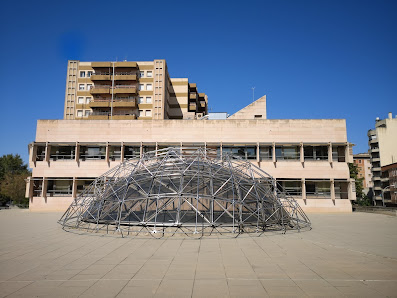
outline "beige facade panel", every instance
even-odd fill
[[[153,62],[151,62],[152,64],[150,65],[143,65],[140,63],[138,63],[138,66],[140,70],[153,70],[154,67],[153,66]]]
[[[127,61],[122,61],[120,62],[115,62],[114,65],[116,67],[121,67],[136,68],[137,66],[137,62]]]
[[[139,92],[138,90],[138,94],[142,96],[146,96],[153,95],[153,91],[140,90]]]
[[[108,67],[112,67],[112,63],[110,62],[91,62],[91,67],[93,68]]]
[[[169,141],[182,142],[217,142],[247,143],[268,142],[301,143],[347,143],[345,119],[293,120],[289,119],[283,120],[268,120],[204,120],[200,121],[190,120],[183,121],[173,120],[143,121],[124,122],[118,121],[81,121],[59,120],[37,120],[36,142],[73,142],[77,141],[88,142],[118,142],[123,141],[140,142],[144,140],[148,142]],[[173,131],[178,132],[177,134],[169,133]]]
[[[111,80],[111,76],[109,75],[104,75],[94,74],[91,76],[91,80],[94,81],[98,81],[109,80],[107,81]]]
[[[265,95],[239,111],[229,117],[228,119],[256,119],[254,118],[266,119],[267,117],[266,99],[266,95]]]
[[[149,83],[153,82],[153,78],[147,78],[143,77],[138,80],[142,83]]]

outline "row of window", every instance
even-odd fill
[[[277,183],[277,187],[280,192],[285,192],[290,195],[295,196],[302,196],[303,192],[303,184],[305,187],[305,192],[306,198],[331,198],[331,180],[306,180],[303,182],[299,179],[276,179]],[[47,182],[45,193],[47,197],[56,196],[72,196],[73,192],[73,178],[46,178]],[[348,199],[348,189],[349,185],[347,181],[334,181],[334,193],[336,199]],[[76,187],[76,195],[78,195],[84,191],[89,191],[94,189],[89,187],[91,183],[96,179],[94,178],[76,178],[74,183]],[[33,196],[37,197],[42,196],[43,184],[43,177],[36,177],[32,180],[33,186]]]
[[[92,71],[80,71],[79,76],[81,78],[89,78],[95,73]],[[139,77],[143,77],[152,78],[153,76],[153,72],[151,71],[139,71]]]
[[[219,157],[223,154],[231,154],[245,159],[252,160],[257,160],[257,146],[230,146],[224,145],[222,146],[207,146],[207,148],[215,150],[213,154]],[[312,146],[304,145],[304,161],[328,161],[328,151],[327,146]],[[275,146],[275,157],[276,161],[280,161],[287,160],[296,161],[300,160],[300,154],[298,150],[299,146]],[[93,146],[80,146],[80,159],[88,158],[89,159],[104,159],[106,154],[106,146]],[[58,146],[52,145],[50,155],[51,159],[74,159],[75,146]],[[345,162],[345,146],[332,146],[332,161]],[[259,146],[259,160],[273,160],[273,146]],[[121,160],[121,146],[115,146],[111,145],[109,148],[109,158],[117,160]],[[133,157],[128,154],[129,151],[140,152],[141,146],[124,146],[124,159],[133,158],[138,158],[141,156],[135,154]],[[36,161],[44,160],[45,150],[45,146],[37,146],[37,154]],[[139,110],[139,117],[152,117],[152,110]],[[156,146],[150,146],[142,145],[142,151],[147,152],[156,150]],[[171,145],[158,145],[157,150],[165,148]],[[78,116],[83,117],[83,110],[78,110]],[[182,148],[183,152],[190,150]],[[58,154],[64,157],[58,158]],[[69,158],[64,158],[66,155]]]
[[[79,91],[86,91],[86,90],[88,91],[92,89],[93,88],[93,84],[79,84]]]
[[[144,91],[144,90],[148,91],[152,91],[153,89],[153,84],[139,84],[138,86],[138,90],[140,91]]]

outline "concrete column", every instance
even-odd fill
[[[300,144],[300,161],[303,165],[304,163],[304,149],[302,141]]]
[[[332,153],[332,144],[331,141],[328,145],[328,160],[332,165],[333,160]]]
[[[349,143],[346,143],[345,148],[345,162],[349,162]]]
[[[353,191],[353,183],[355,183],[355,180],[354,179],[350,179],[350,181],[348,183],[348,198],[350,201],[355,200],[356,200],[356,193],[357,192]]]
[[[110,156],[109,151],[109,144],[110,143],[106,142],[106,146],[105,157],[106,162],[109,163],[109,154]]]
[[[37,146],[34,142],[33,144],[29,146],[29,150],[30,160],[35,163],[36,162],[37,152]]]
[[[50,160],[50,158],[51,147],[48,142],[46,142],[45,155],[45,160],[48,164]]]
[[[256,159],[259,164],[260,160],[260,147],[259,142],[257,142],[256,151],[257,155],[257,159]]]
[[[305,182],[305,178],[302,178],[301,182],[302,184],[302,199],[305,200],[306,200],[306,189]]]
[[[140,159],[142,157],[143,153],[143,142],[141,142],[140,145]]]
[[[80,146],[78,142],[76,142],[75,155],[75,159],[77,163],[79,162],[80,150]]]
[[[274,141],[272,144],[272,159],[273,163],[276,163],[277,159],[276,161],[276,147]]]
[[[220,143],[220,154],[221,160],[223,157],[223,145],[221,141]]]
[[[77,182],[76,177],[73,177],[72,192],[72,197],[75,198],[76,198],[77,194]]]
[[[334,200],[336,199],[335,194],[335,183],[333,178],[332,180],[331,178],[330,183],[331,199]]]
[[[25,185],[25,197],[28,197],[30,199],[32,196],[32,191],[33,193],[32,186],[32,177],[27,177]]]
[[[157,156],[158,144],[158,142],[156,142],[155,147],[156,152],[155,156]]]
[[[46,178],[47,177],[43,177],[42,190],[42,197],[47,198],[47,192],[48,182]]]
[[[124,142],[121,142],[121,151],[120,155],[121,153],[120,161],[123,162],[124,162],[124,155],[125,149]]]

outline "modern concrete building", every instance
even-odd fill
[[[372,176],[374,195],[373,197],[374,201],[374,205],[382,205],[383,203],[387,204],[391,203],[390,190],[390,185],[388,176],[386,175],[382,178],[382,167],[388,166],[397,162],[397,116],[393,119],[392,113],[388,113],[388,118],[381,120],[377,117],[375,124],[375,129],[368,130],[369,146],[369,152],[371,157],[372,171]]]
[[[69,61],[65,105],[65,120],[38,120],[35,141],[29,145],[30,165],[33,169],[31,178],[27,183],[27,194],[30,199],[30,210],[65,210],[69,205],[94,179],[125,160],[139,157],[146,152],[171,146],[184,148],[201,146],[216,149],[218,156],[230,152],[250,161],[274,177],[300,204],[306,212],[351,212],[351,200],[355,200],[354,180],[350,179],[348,162],[353,162],[352,148],[347,138],[345,119],[269,120],[266,115],[266,95],[228,118],[219,115],[215,117],[207,116],[207,95],[197,92],[197,87],[186,79],[169,79],[165,60],[155,60],[151,62],[89,62]],[[118,80],[117,75],[134,76],[127,82]],[[122,105],[134,102],[129,106],[117,106],[122,101]],[[126,99],[120,97],[119,88],[123,93]],[[76,90],[82,88],[90,90]]]
[[[372,167],[369,153],[358,153],[360,154],[355,154],[353,157],[353,161],[356,166],[357,166],[358,170],[358,178],[363,178],[363,184],[364,192],[367,194],[373,186],[372,177],[372,173],[371,169]]]
[[[97,120],[113,120],[154,119],[158,120],[165,119],[193,119],[207,114],[207,96],[197,91],[196,83],[188,83],[188,79],[174,79],[169,76],[165,60],[156,60],[147,62],[131,62],[127,61],[117,62],[91,62],[69,61],[68,64],[65,99],[64,119]]]
[[[385,166],[382,167],[382,174],[381,178],[384,198],[385,202],[389,205],[396,206],[397,204],[397,162],[392,164]]]

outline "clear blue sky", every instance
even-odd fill
[[[83,61],[120,60],[140,61],[166,58],[171,77],[187,77],[208,95],[211,111],[224,111],[231,114],[252,102],[252,87],[255,87],[255,98],[267,94],[269,119],[343,118],[347,120],[348,140],[356,144],[355,153],[367,151],[367,130],[373,127],[376,117],[386,118],[389,111],[397,115],[397,1],[295,1],[125,1],[82,1],[5,1],[0,12],[1,101],[3,110],[0,120],[0,154],[18,153],[27,161],[27,144],[35,140],[36,119],[62,119],[63,112],[67,59],[77,59]]]

